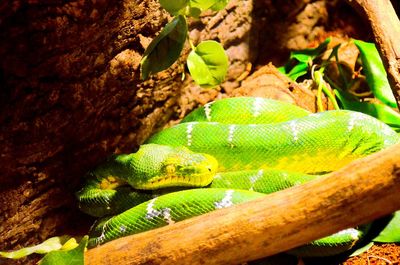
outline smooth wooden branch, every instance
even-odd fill
[[[396,99],[399,110],[400,110],[400,22],[390,0],[347,0],[347,2],[351,4],[361,11],[368,20],[371,26],[378,49],[379,50],[388,75],[388,79]]]
[[[219,210],[165,227],[116,240],[87,251],[85,255],[85,264],[215,264],[235,264],[275,254],[287,250],[346,228],[365,223],[390,213],[400,208],[400,144],[355,162],[342,169],[325,177],[305,184],[268,195],[262,198],[232,207]]]

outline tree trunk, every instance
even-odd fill
[[[76,209],[73,196],[85,172],[115,152],[131,152],[156,128],[164,125],[177,109],[176,104],[182,93],[184,85],[181,80],[183,58],[170,69],[145,82],[140,81],[139,63],[145,47],[168,20],[168,14],[160,8],[158,1],[52,1],[46,2],[6,1],[0,6],[1,62],[0,134],[1,148],[0,164],[2,173],[0,179],[0,249],[13,248],[21,243],[26,244],[36,243],[56,233],[77,233],[80,227],[88,228],[80,221],[86,219]],[[231,17],[230,26],[236,30],[220,37],[229,52],[249,39],[250,21],[246,22],[252,10],[251,1],[233,1],[227,10],[215,17],[203,18],[208,20],[208,28],[200,21],[196,23],[198,38],[218,36],[222,27],[227,25],[224,19]],[[238,67],[245,66],[249,61],[249,52],[245,51],[242,56],[230,70],[239,73]],[[236,77],[231,73],[230,77],[233,81]]]

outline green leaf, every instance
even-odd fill
[[[388,81],[386,71],[383,64],[380,56],[378,52],[374,43],[365,42],[358,40],[354,40],[355,45],[357,46],[360,52],[360,56],[362,61],[363,68],[366,78],[368,85],[375,96],[378,99],[390,107],[397,108],[396,101]]]
[[[203,87],[207,88],[216,86],[220,84],[224,79],[226,75],[228,68],[228,58],[221,44],[215,41],[202,41],[189,55],[187,61],[188,68],[192,77],[197,84]]]
[[[189,2],[189,0],[172,0],[174,1],[168,0],[159,0],[160,3],[162,7],[168,11],[171,15],[175,15],[179,13],[180,11],[188,6]]]
[[[400,128],[400,113],[396,112],[391,108],[385,105],[381,104],[372,103],[364,102],[357,101],[353,98],[348,93],[343,91],[335,90],[335,93],[341,104],[344,109],[362,112],[370,115],[378,119],[392,127],[393,129]]]
[[[209,8],[215,11],[223,10],[229,2],[229,0],[219,0],[221,1],[216,1],[216,3]]]
[[[190,7],[197,8],[203,11],[206,10],[210,9],[212,6],[216,5],[220,2],[224,2],[226,1],[212,0],[189,0],[190,2]]]
[[[298,80],[296,79],[308,73],[308,71],[313,62],[314,59],[322,54],[326,49],[331,40],[332,39],[328,38],[316,48],[307,49],[296,51],[291,52],[289,60],[286,64],[278,69],[293,80]]]
[[[190,16],[195,18],[199,18],[199,17],[201,13],[201,10],[199,8],[191,7],[190,9],[189,7],[188,13],[185,15]]]
[[[141,63],[141,73],[142,79],[147,79],[149,75],[159,72],[166,69],[172,65],[178,58],[183,48],[183,46],[186,40],[188,30],[186,21],[185,16],[179,15],[166,25],[164,28],[156,38],[155,37],[146,50],[143,56]]]
[[[300,77],[306,74],[307,74],[308,70],[308,64],[303,62],[300,62],[292,68],[287,74],[288,77],[295,81]]]
[[[83,265],[84,263],[84,252],[87,245],[88,240],[88,236],[84,236],[77,247],[69,250],[61,250],[53,251],[44,256],[42,260],[39,263],[39,265],[56,265],[54,264],[61,265]]]
[[[0,257],[13,259],[17,259],[28,256],[29,255],[34,253],[41,254],[45,254],[52,251],[61,249],[63,246],[65,244],[71,240],[71,236],[63,236],[59,237],[54,237],[50,238],[39,244],[38,245],[24,248],[14,251],[0,251]]]
[[[374,242],[370,242],[364,246],[361,247],[356,250],[351,254],[348,256],[351,257],[357,256],[369,250],[374,244]]]
[[[290,59],[295,59],[299,61],[299,62],[308,63],[323,53],[326,49],[331,40],[332,39],[328,38],[326,40],[317,47],[316,48],[306,49],[291,52]]]
[[[388,243],[399,243],[400,241],[400,211],[396,211],[391,219],[384,229],[382,230],[378,236],[373,239],[373,241],[377,242]]]
[[[281,71],[281,73],[286,75],[288,72],[286,65],[282,66],[281,66],[277,68],[280,73]]]

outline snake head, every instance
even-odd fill
[[[207,154],[199,153],[194,153],[186,148],[179,148],[176,153],[172,154],[165,159],[161,168],[161,173],[160,177],[166,181],[172,181],[171,186],[183,186],[202,187],[208,185],[212,180],[217,171],[218,165],[217,161],[214,157]]]
[[[194,152],[185,147],[174,147],[152,144],[141,145],[141,147],[135,155],[135,159],[130,161],[130,166],[134,172],[133,176],[127,180],[132,186],[138,189],[153,189],[178,186],[191,187],[200,187],[208,185],[212,180],[218,169],[218,162],[214,157],[207,154],[199,153]]]

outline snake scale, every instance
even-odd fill
[[[142,145],[136,153],[113,156],[105,163],[90,172],[86,186],[76,194],[82,211],[101,218],[93,226],[90,232],[89,247],[93,247],[120,237],[145,231],[170,224],[215,210],[251,200],[267,194],[309,181],[342,167],[352,161],[383,149],[400,141],[400,136],[385,124],[370,116],[356,112],[341,110],[312,113],[291,104],[264,98],[243,97],[224,99],[209,103],[186,116],[181,123],[156,133]],[[318,256],[333,255],[349,249],[368,231],[368,224],[362,227],[347,229],[294,250],[293,254],[304,256]]]

